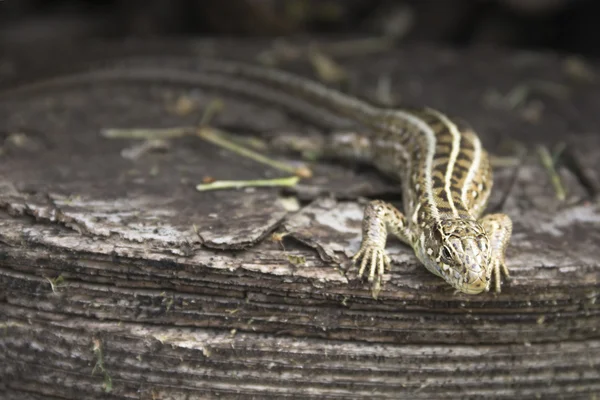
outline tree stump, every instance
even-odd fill
[[[499,294],[458,295],[444,282],[427,271],[406,246],[390,239],[389,250],[394,265],[377,300],[371,297],[369,284],[358,279],[348,260],[359,246],[363,197],[400,201],[398,185],[368,168],[316,161],[313,177],[290,189],[266,188],[197,192],[194,185],[209,179],[256,179],[286,175],[189,135],[161,143],[159,151],[143,150],[143,141],[107,139],[100,132],[114,128],[163,128],[196,125],[205,107],[218,96],[225,107],[213,124],[236,134],[257,135],[296,132],[324,133],[322,128],[274,106],[235,95],[165,82],[87,83],[5,99],[0,102],[0,388],[7,399],[365,398],[391,399],[472,398],[594,398],[600,391],[600,310],[598,306],[600,269],[600,210],[597,199],[600,165],[599,107],[598,68],[568,56],[479,49],[458,52],[435,48],[408,47],[369,55],[347,55],[336,59],[353,79],[353,92],[372,99],[381,77],[390,77],[391,92],[401,103],[431,106],[469,121],[493,155],[510,154],[505,143],[516,142],[529,151],[515,163],[497,167],[490,209],[503,209],[514,221],[514,235],[506,256],[512,276]],[[266,43],[206,42],[91,46],[76,50],[49,49],[4,56],[3,83],[41,72],[53,60],[66,64],[68,51],[80,58],[148,53],[157,66],[174,55],[254,60]],[[280,66],[311,76],[306,64],[299,61]],[[551,166],[542,164],[540,155],[555,156]]]

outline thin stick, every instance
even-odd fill
[[[312,171],[306,167],[296,167],[274,160],[254,151],[233,142],[225,138],[223,132],[209,127],[201,127],[196,130],[197,136],[207,141],[240,155],[279,170],[293,174],[302,178],[308,178],[312,176]]]
[[[299,176],[290,176],[292,177],[262,180],[228,180],[216,181],[206,184],[200,184],[196,186],[196,190],[203,191],[229,189],[236,189],[250,187],[291,187],[297,184],[299,180]]]
[[[542,145],[543,146],[538,146],[537,151],[541,162],[543,166],[546,170],[550,178],[551,182],[553,186],[558,200],[563,201],[566,199],[566,191],[563,184],[560,176],[556,169],[555,163],[547,147]]]

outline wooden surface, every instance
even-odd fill
[[[315,177],[291,189],[232,190],[200,193],[193,188],[204,179],[254,179],[286,175],[192,137],[172,139],[162,151],[145,153],[134,159],[126,156],[141,145],[139,141],[107,139],[99,133],[108,128],[153,128],[193,125],[215,95],[225,100],[225,108],[214,124],[237,134],[273,135],[279,132],[320,132],[318,127],[269,105],[229,95],[161,83],[84,85],[0,101],[0,386],[5,398],[115,399],[260,398],[595,398],[600,391],[600,312],[598,306],[600,271],[600,210],[597,199],[600,165],[599,69],[593,65],[582,75],[580,61],[558,56],[479,49],[462,54],[440,49],[409,48],[382,53],[337,58],[357,83],[352,91],[371,97],[381,76],[390,76],[394,95],[407,104],[427,104],[468,120],[481,135],[486,147],[496,154],[510,155],[505,144],[515,140],[530,150],[519,166],[498,167],[491,209],[503,209],[516,223],[508,257],[512,278],[499,294],[455,295],[448,285],[425,270],[408,248],[391,239],[388,247],[394,263],[378,300],[371,299],[368,285],[357,279],[355,270],[344,271],[359,243],[363,196],[399,201],[399,188],[370,169],[323,163],[314,165]],[[199,42],[179,45],[164,43],[136,50],[168,60],[169,54],[217,55],[252,60],[267,44]],[[56,54],[48,50],[5,56],[0,77],[3,87],[41,68]],[[568,143],[568,156],[558,169],[568,196],[560,201],[535,149],[540,143],[550,147],[559,142]],[[89,54],[131,53],[131,46],[88,46]],[[281,66],[311,75],[304,62],[298,61]],[[192,100],[193,107],[184,113],[174,105],[181,99]],[[287,233],[283,241],[274,240],[272,233]]]

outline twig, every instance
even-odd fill
[[[558,200],[563,201],[566,199],[566,191],[562,182],[561,178],[556,169],[556,165],[554,160],[552,156],[546,146],[541,145],[537,147],[537,152],[541,162],[543,166],[546,170],[550,178],[551,182],[553,186]]]
[[[225,180],[204,184],[200,184],[196,186],[196,190],[201,191],[228,189],[236,188],[235,189],[250,187],[294,187],[299,181],[299,176],[293,176],[291,177],[262,180]]]
[[[302,178],[308,178],[312,176],[312,171],[306,167],[296,167],[274,160],[254,151],[233,142],[225,138],[222,132],[213,128],[207,127],[200,127],[196,132],[198,137],[240,155],[266,165],[285,172],[291,173]]]
[[[312,177],[312,171],[305,166],[295,167],[285,163],[277,161],[227,139],[227,133],[211,127],[206,126],[223,107],[223,102],[217,99],[211,102],[206,108],[203,114],[198,128],[186,127],[178,127],[162,129],[149,129],[145,128],[131,129],[106,129],[102,131],[102,136],[113,139],[142,139],[148,141],[171,139],[193,134],[204,140],[247,158],[285,172],[293,174],[301,178],[308,178]],[[228,187],[248,187],[253,181],[255,186],[292,186],[297,183],[297,179],[292,182],[289,177],[284,179],[241,181],[222,181],[198,185],[198,190],[207,190],[222,189]]]
[[[165,128],[153,129],[143,128],[121,129],[116,128],[104,129],[101,133],[104,137],[112,139],[132,139],[155,140],[161,140],[182,137],[190,134],[196,128],[190,127],[174,127],[172,128]]]

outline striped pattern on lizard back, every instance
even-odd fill
[[[488,220],[478,221],[487,203],[492,185],[492,176],[487,153],[482,147],[480,140],[468,126],[460,127],[443,114],[433,109],[387,111],[381,120],[385,121],[368,152],[377,155],[372,161],[378,168],[400,179],[403,184],[403,215],[391,205],[380,201],[371,202],[365,211],[363,227],[363,243],[355,258],[355,262],[362,258],[359,274],[363,273],[370,261],[369,279],[374,281],[374,296],[378,292],[383,268],[389,265],[389,259],[383,250],[388,230],[413,247],[417,256],[429,271],[442,277],[458,290],[468,293],[477,293],[489,289],[492,273],[494,273],[499,292],[500,268],[508,276],[503,253],[510,235],[511,225],[508,217],[501,215],[491,217],[496,229],[501,226],[502,234],[497,234],[502,243],[490,243],[484,224],[493,236]]]

